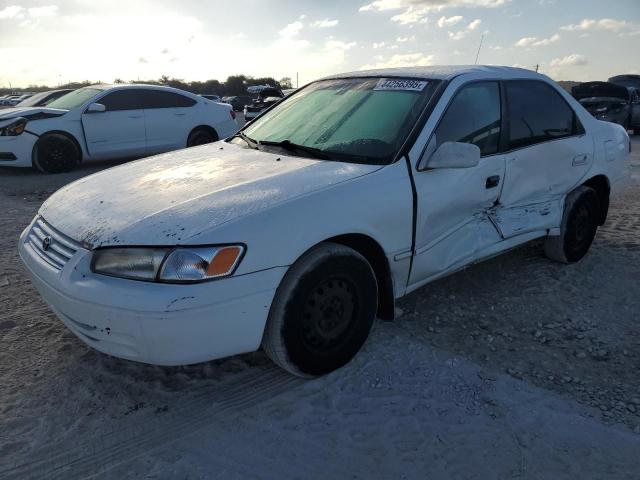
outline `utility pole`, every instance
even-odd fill
[[[539,64],[536,64],[535,71],[537,73],[539,69]]]
[[[480,41],[480,42],[477,53],[475,60],[475,64],[477,64],[483,42],[484,36],[484,34],[482,34]]]
[[[300,73],[296,72],[296,88],[299,88],[299,74]]]

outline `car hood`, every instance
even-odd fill
[[[380,166],[316,160],[247,149],[233,144],[216,143],[168,153],[133,162],[86,177],[64,187],[51,196],[40,209],[40,215],[55,228],[89,248],[119,245],[171,245],[188,243],[189,238],[222,224],[247,216],[301,196],[378,170]]]
[[[0,124],[8,123],[5,121],[20,117],[26,118],[29,120],[33,120],[41,118],[49,118],[55,116],[60,116],[65,114],[68,110],[55,109],[43,107],[11,107],[13,108],[0,109]]]
[[[617,98],[625,101],[629,101],[629,92],[626,87],[607,82],[586,82],[573,87],[572,92],[573,97],[579,100],[587,98],[603,97],[610,98]]]

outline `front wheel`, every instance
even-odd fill
[[[547,237],[545,244],[545,253],[549,258],[562,263],[576,263],[585,256],[591,245],[595,236],[600,216],[600,203],[597,193],[592,188],[585,186],[579,186],[566,197],[560,236]]]
[[[335,243],[322,243],[304,254],[289,270],[277,290],[275,299],[270,311],[262,345],[266,353],[276,364],[295,375],[308,377],[326,374],[347,364],[358,352],[368,336],[375,317],[377,305],[377,285],[374,272],[365,258],[353,249]]]
[[[75,142],[65,135],[57,133],[50,133],[44,135],[39,138],[34,147],[33,156],[33,163],[35,167],[43,173],[59,173],[71,171],[79,164],[81,157],[80,151]]]

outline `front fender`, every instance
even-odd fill
[[[361,234],[372,238],[381,245],[394,272],[394,255],[411,250],[413,202],[410,180],[405,162],[396,162],[377,171],[291,200],[283,204],[240,218],[199,234],[189,239],[188,243],[193,244],[244,242],[247,246],[247,252],[237,271],[239,275],[280,266],[289,266],[311,247],[329,238],[347,234]]]

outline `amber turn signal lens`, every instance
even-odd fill
[[[242,248],[238,246],[230,246],[226,247],[223,247],[217,252],[208,265],[206,272],[207,276],[214,277],[226,275],[232,271],[242,253]]]

